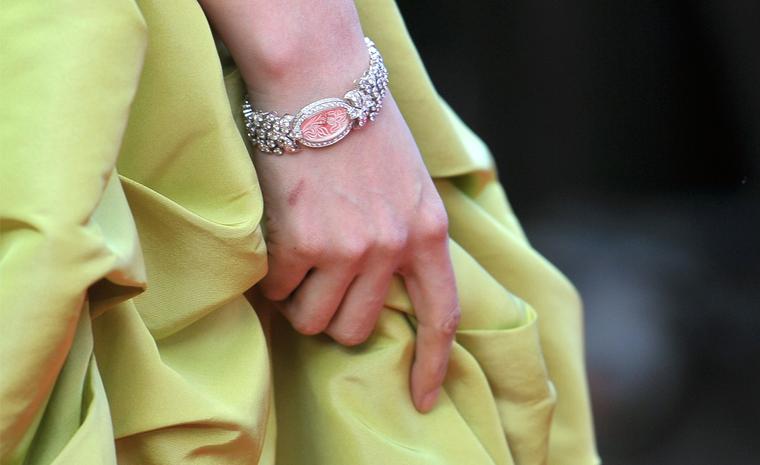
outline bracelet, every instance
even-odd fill
[[[241,110],[246,122],[247,134],[252,144],[262,152],[280,155],[298,151],[302,146],[315,148],[328,146],[334,144],[347,136],[352,129],[364,127],[368,120],[373,122],[382,107],[382,103],[388,87],[388,73],[380,53],[372,40],[365,36],[364,40],[369,52],[369,66],[359,79],[354,81],[355,86],[341,98],[324,98],[308,104],[294,115],[286,114],[279,116],[273,111],[266,112],[253,109],[246,93]]]

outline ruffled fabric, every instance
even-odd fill
[[[397,464],[597,464],[584,371],[580,302],[571,284],[529,245],[501,189],[489,151],[434,91],[393,1],[357,1],[365,33],[379,45],[391,75],[391,90],[418,143],[449,214],[452,255],[463,315],[440,402],[431,413],[421,416],[411,404],[408,380],[415,338],[415,313],[401,281],[394,282],[375,333],[365,344],[347,349],[325,336],[303,337],[275,313],[262,321],[243,294],[267,272],[266,247],[260,226],[263,204],[239,112],[244,85],[232,61],[215,42],[203,12],[195,2],[122,0],[107,3],[83,1],[47,5],[17,1],[5,6],[0,26],[4,49],[1,87],[0,236],[0,463],[17,464]]]

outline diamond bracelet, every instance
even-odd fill
[[[365,126],[368,120],[373,122],[382,107],[382,103],[388,87],[388,73],[380,53],[373,41],[365,36],[364,40],[369,52],[369,68],[354,82],[355,86],[341,98],[326,98],[318,100],[305,106],[294,115],[286,114],[279,117],[275,111],[266,112],[253,109],[246,93],[244,99],[242,109],[248,136],[252,144],[262,152],[280,155],[298,151],[302,146],[315,148],[328,146],[334,144],[347,136],[352,129]]]

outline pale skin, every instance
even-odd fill
[[[414,360],[410,376],[411,396],[416,409],[423,413],[433,409],[439,395],[460,315],[455,282],[448,247],[447,215],[413,138],[390,92],[377,120],[330,147],[304,150],[294,155],[278,156],[256,152],[253,159],[264,194],[266,239],[269,257],[269,273],[257,284],[259,293],[275,304],[296,330],[307,335],[325,333],[342,345],[358,345],[372,334],[394,274],[403,278],[418,320]],[[238,64],[254,107],[293,114],[303,106],[320,98],[343,95],[367,67],[368,57],[359,20],[353,0],[200,0],[205,13]]]

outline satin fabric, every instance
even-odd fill
[[[240,104],[244,85],[234,65],[213,36],[203,12],[195,2],[173,0],[56,1],[52,2],[5,1],[0,26],[4,49],[1,63],[0,252],[0,462],[4,464],[312,464],[316,465],[415,464],[597,464],[584,369],[580,301],[573,286],[529,245],[503,193],[488,149],[435,92],[392,0],[357,1],[365,33],[377,43],[389,68],[391,90],[416,139],[450,217],[450,246],[461,302],[462,318],[442,395],[433,411],[422,416],[412,406],[408,383],[415,336],[414,311],[401,281],[394,282],[375,332],[362,346],[344,348],[325,336],[299,336],[277,313],[263,323],[243,294],[267,272],[266,248],[260,225],[264,206],[242,127]]]

